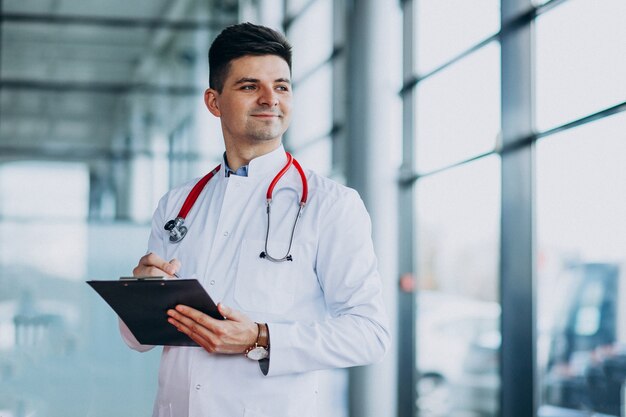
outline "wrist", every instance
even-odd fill
[[[257,346],[263,347],[267,349],[269,349],[269,332],[268,327],[266,323],[256,323],[258,328],[258,332],[256,342],[255,342]]]
[[[256,341],[252,345],[247,348],[245,352],[245,356],[253,360],[259,360],[267,358],[269,355],[269,330],[267,324],[263,323],[256,323],[257,329],[258,331]]]

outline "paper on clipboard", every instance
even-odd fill
[[[224,319],[219,313],[216,305],[197,279],[165,279],[161,277],[147,277],[145,278],[123,278],[119,280],[106,280],[102,281],[92,280],[87,282],[110,306],[126,325],[141,344],[150,345],[191,346],[198,346],[195,342],[168,322],[167,310],[173,308],[180,303],[203,312],[217,319]]]

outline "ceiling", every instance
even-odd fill
[[[237,12],[237,0],[40,0],[36,1],[0,0],[0,159],[66,159],[103,158],[110,154],[110,149],[129,123],[132,103],[140,93],[144,97],[167,97],[170,102],[185,99],[198,88],[193,76],[197,59],[202,59],[194,40],[199,32],[208,37],[233,19]]]

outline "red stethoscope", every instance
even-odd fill
[[[298,162],[290,153],[286,152],[287,162],[270,183],[266,195],[267,228],[266,231],[264,251],[260,253],[260,258],[267,259],[273,262],[293,261],[293,257],[290,253],[297,223],[307,202],[308,194],[308,182],[304,172],[301,166]],[[286,253],[283,257],[279,258],[272,257],[268,252],[268,244],[270,229],[270,219],[271,205],[274,188],[283,175],[287,172],[292,165],[296,168],[300,176],[303,188],[298,211],[293,224],[288,248]],[[208,182],[221,169],[221,163],[196,183],[188,195],[176,218],[167,222],[163,228],[170,233],[169,240],[173,243],[178,243],[184,238],[188,231],[187,227],[183,225],[187,215],[195,203],[198,197]]]

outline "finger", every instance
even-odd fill
[[[171,270],[170,271],[166,271],[171,275],[173,275],[177,272],[178,272],[181,266],[181,262],[178,259],[174,258],[170,260],[168,264],[171,266]]]
[[[168,310],[167,314],[169,315],[168,321],[173,324],[178,326],[176,327],[191,337],[193,335],[211,341],[213,336],[212,332],[201,324],[194,320],[186,316],[181,314],[174,310]],[[173,318],[175,322],[171,322]]]
[[[216,347],[212,342],[210,338],[207,338],[198,332],[194,332],[193,328],[188,327],[183,323],[169,316],[168,322],[177,328],[178,331],[187,335],[191,339],[206,350],[210,352],[216,352]]]
[[[165,274],[171,276],[180,268],[180,262],[174,258],[169,263],[151,251],[140,259],[139,264],[132,273],[136,276],[144,275],[145,276],[156,276]]]
[[[233,311],[228,307],[220,303],[217,304],[218,311],[223,317],[225,320],[231,318],[232,320],[231,312]]]
[[[151,266],[154,266],[165,272],[167,275],[172,276],[176,272],[177,268],[175,264],[166,261],[155,254],[151,254],[152,257],[148,258],[151,263]]]
[[[217,306],[219,312],[224,318],[229,320],[238,322],[247,321],[247,316],[240,312],[225,305],[219,302]]]
[[[168,274],[164,271],[154,266],[147,266],[139,265],[133,269],[133,276],[137,277],[142,276],[161,276],[166,275]]]
[[[140,265],[149,266],[156,266],[165,263],[165,261],[160,257],[154,253],[153,252],[149,252],[141,258],[139,263]]]
[[[223,334],[223,330],[220,321],[212,318],[209,316],[197,310],[187,306],[179,305],[173,310],[169,310],[167,314],[182,322],[187,326],[204,334],[211,333],[211,336],[215,334],[219,335]],[[202,332],[203,329],[207,332]]]

